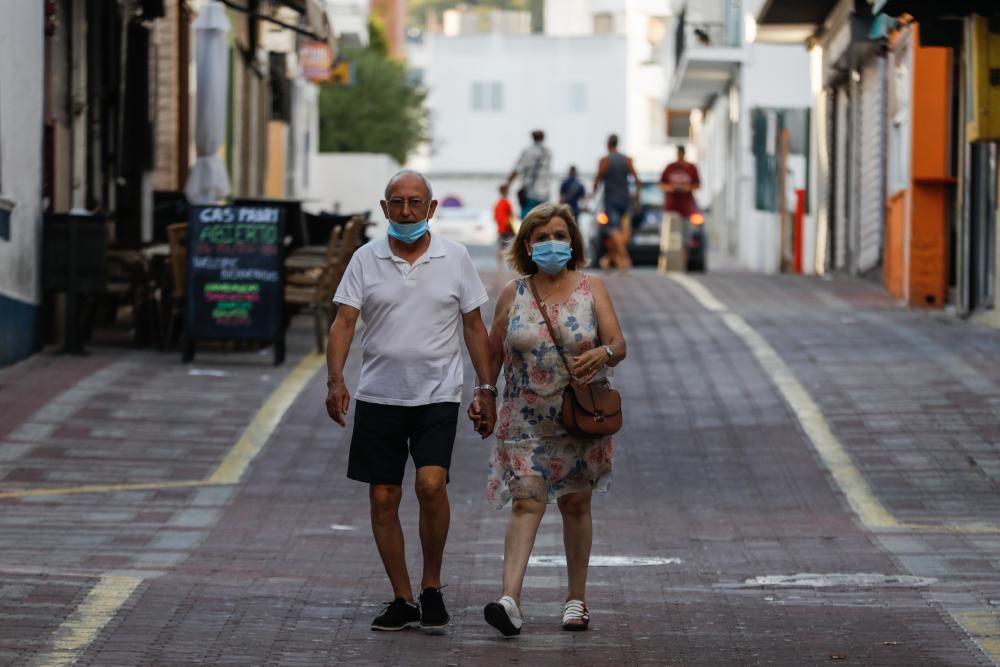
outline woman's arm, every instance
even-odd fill
[[[494,316],[489,333],[490,357],[489,377],[480,379],[486,383],[496,385],[502,368],[503,358],[503,344],[506,333],[510,310],[514,300],[516,288],[516,281],[510,281],[505,285],[497,299]]]
[[[575,358],[571,367],[571,372],[575,381],[582,384],[590,383],[600,370],[606,366],[615,366],[625,358],[627,350],[625,340],[615,311],[606,288],[602,280],[595,276],[588,276],[591,286],[594,301],[597,323],[597,333],[602,346],[586,351]],[[603,346],[610,347],[613,356],[609,357]]]
[[[597,318],[598,335],[603,344],[611,347],[614,357],[605,364],[614,367],[623,360],[627,354],[626,342],[612,301],[604,283],[599,277],[591,276],[590,279]]]

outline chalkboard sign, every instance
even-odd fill
[[[188,258],[184,361],[193,359],[196,340],[207,339],[274,341],[275,364],[280,364],[284,358],[283,296],[283,212],[280,207],[261,205],[195,206],[190,209],[188,232]]]

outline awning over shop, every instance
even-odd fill
[[[986,16],[996,14],[1000,9],[1000,3],[995,0],[873,0],[873,13],[881,13],[893,16],[898,16],[902,14],[909,14],[918,20],[933,18],[963,17],[973,14],[978,14]]]
[[[765,0],[757,16],[757,34],[756,41],[767,43],[802,43],[814,34],[817,26],[824,21],[837,4],[837,0]]]
[[[246,13],[253,19],[274,24],[290,30],[317,41],[322,41],[328,43],[335,56],[336,52],[336,41],[321,0],[257,0],[219,0],[229,8]],[[300,15],[300,20],[295,24],[280,20],[266,10],[275,7],[287,7]]]
[[[792,24],[807,24],[816,25],[823,22],[837,4],[837,0],[765,0],[757,17],[757,24],[785,25]]]

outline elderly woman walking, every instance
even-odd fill
[[[490,335],[493,384],[503,366],[505,385],[489,467],[487,499],[499,509],[512,502],[512,510],[505,536],[502,597],[484,607],[485,620],[508,638],[520,634],[522,623],[521,594],[526,568],[547,503],[557,502],[562,518],[569,587],[563,609],[563,630],[587,630],[591,616],[586,602],[586,585],[592,541],[591,493],[607,491],[612,475],[612,444],[610,436],[594,438],[570,435],[562,423],[563,392],[570,382],[587,383],[605,378],[607,367],[617,365],[626,355],[626,345],[612,302],[601,279],[580,272],[585,262],[582,236],[568,205],[543,204],[533,209],[524,220],[510,249],[509,264],[523,276],[508,283],[499,295]],[[474,402],[468,414],[480,426],[482,406]],[[554,342],[541,310],[545,308],[557,338]]]

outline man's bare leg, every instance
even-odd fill
[[[431,587],[440,589],[443,555],[450,524],[450,507],[447,491],[447,471],[444,467],[427,465],[417,469],[415,486],[420,508],[419,528],[423,555],[423,574],[421,582],[421,590]]]
[[[372,530],[379,553],[393,590],[394,597],[410,601],[414,599],[411,584],[406,565],[404,537],[399,518],[398,511],[403,489],[398,485],[371,484],[369,488]]]

